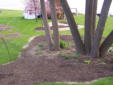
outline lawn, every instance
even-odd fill
[[[37,27],[41,26],[41,22],[39,19],[38,22],[35,22],[35,20],[25,20],[22,14],[22,11],[14,11],[7,10],[3,11],[0,15],[0,24],[9,24],[9,27],[13,27],[13,29],[10,29],[10,31],[14,31],[19,33],[23,36],[22,37],[18,37],[15,39],[11,39],[13,40],[7,41],[7,42],[10,52],[12,60],[18,59],[17,58],[19,54],[22,50],[23,49],[22,47],[26,44],[27,44],[29,38],[37,35],[41,35],[45,33],[41,32],[36,32],[34,29]],[[9,62],[9,60],[10,60],[6,50],[3,43],[1,41],[0,44],[0,48],[3,48],[1,49],[0,50],[0,64],[3,64]],[[7,32],[6,30],[4,33],[7,34],[9,30]]]
[[[37,84],[40,85],[113,85],[113,78],[105,78],[91,83],[87,83],[83,84],[84,83],[73,84],[61,83],[47,83]]]
[[[105,27],[103,35],[103,37],[109,36],[108,35],[113,29],[113,17],[108,17]],[[81,15],[74,16],[76,23],[80,25],[84,25],[85,17],[85,16],[81,14]],[[82,36],[84,35],[84,29],[80,29],[79,31]],[[61,33],[67,34],[71,34],[70,33],[69,31],[65,31]],[[98,19],[97,17],[96,23],[98,24],[99,17]],[[65,20],[58,20],[62,22],[62,21],[65,22],[67,21]]]

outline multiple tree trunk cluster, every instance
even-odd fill
[[[43,17],[43,21],[45,28],[44,26],[45,29],[46,37],[48,44],[49,50],[59,50],[60,48],[59,32],[58,29],[57,17],[56,12],[55,0],[49,0],[50,4],[51,14],[52,23],[53,29],[53,37],[50,32],[50,28],[48,22],[47,14],[45,4],[45,0],[40,0],[41,8],[41,12]]]
[[[106,38],[103,42],[104,43],[100,44],[102,37],[104,29],[108,14],[109,10],[112,0],[104,0],[104,1],[100,16],[97,27],[96,24],[96,18],[97,8],[97,4],[98,0],[86,0],[85,23],[85,31],[84,41],[82,40],[79,32],[78,29],[77,25],[70,8],[68,3],[67,0],[59,0],[61,4],[65,14],[67,18],[68,24],[69,24],[72,35],[75,45],[76,53],[79,54],[84,54],[90,57],[100,57],[104,56],[109,48],[113,43],[113,29],[112,31]],[[44,0],[41,0],[41,6],[43,18],[44,25],[45,27],[46,35],[48,43],[49,49],[52,49],[53,51],[53,48],[59,50],[60,46],[59,45],[59,36],[57,20],[56,16],[55,5],[55,0],[49,0],[50,2],[51,13],[53,28],[54,26],[53,33],[53,38],[54,36],[53,40],[51,35],[48,23],[47,15],[45,9]]]

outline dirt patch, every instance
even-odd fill
[[[64,28],[70,27],[68,26],[59,25],[58,28],[61,30]],[[40,31],[46,29],[43,27],[37,27],[39,28],[35,28],[35,30]],[[53,30],[53,26],[51,26],[50,29]],[[68,30],[69,30],[69,29],[68,28]]]
[[[64,40],[68,43],[69,47],[61,50],[59,51],[52,51],[52,52],[48,50],[46,40],[44,36],[37,37],[35,38],[30,42],[28,47],[23,50],[21,54],[21,58],[18,59],[14,62],[4,66],[0,66],[0,83],[2,83],[2,85],[35,85],[36,83],[43,82],[83,82],[90,81],[101,78],[108,77],[113,77],[113,53],[109,53],[105,58],[101,58],[97,59],[97,58],[89,60],[86,56],[80,56],[82,55],[76,56],[75,55],[76,51],[75,51],[73,42],[71,36],[64,36],[66,35],[60,37],[62,38],[60,39]],[[13,74],[11,75],[2,75],[4,74]],[[68,56],[70,57],[67,57]]]
[[[69,26],[67,22],[66,23],[64,22],[59,22],[58,25],[59,30],[61,31],[65,30],[63,31],[67,30],[70,30]],[[38,27],[34,29],[37,31],[42,31],[46,28],[42,27]],[[77,25],[78,27],[78,29],[81,29],[85,27],[82,25]],[[53,30],[53,27],[51,21],[49,24],[51,30]]]
[[[58,26],[59,30],[69,30],[69,28],[68,24],[60,23],[58,23]],[[40,30],[44,30],[46,28],[42,27],[37,27],[39,28],[35,28],[35,30],[40,31]],[[49,25],[51,30],[53,30],[52,22],[50,22]]]
[[[67,24],[69,23],[65,21],[60,21],[60,23]]]

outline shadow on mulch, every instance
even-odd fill
[[[76,53],[72,39],[72,37],[68,35],[64,35],[60,37],[62,38],[61,39],[68,43],[69,48],[62,49],[59,51],[50,51],[48,50],[46,40],[44,36],[40,36],[35,38],[30,42],[28,47],[23,50],[21,54],[21,58],[17,59],[15,62],[4,66],[0,66],[0,74],[8,73],[12,73],[12,71],[14,75],[12,75],[9,77],[4,77],[4,75],[1,76],[3,77],[0,77],[0,84],[2,79],[2,85],[10,85],[9,82],[15,81],[16,84],[14,85],[35,85],[38,81],[38,83],[41,82],[83,82],[90,81],[101,78],[108,77],[113,77],[113,53],[109,53],[106,57],[102,58],[96,58],[88,60],[86,56],[81,56],[75,57],[75,53]],[[69,56],[69,58],[68,58],[65,56]],[[90,62],[90,63],[87,62],[91,61]]]

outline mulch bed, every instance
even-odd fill
[[[64,55],[65,56],[71,56],[75,55],[76,51],[75,51],[73,42],[71,36],[63,35],[65,36],[61,36],[61,39],[67,41],[70,47],[63,49],[59,51],[52,51],[52,52],[47,49],[47,45],[46,40],[44,36],[40,36],[35,38],[30,42],[28,47],[23,50],[21,54],[21,57],[14,62],[6,65],[0,66],[0,83],[3,85],[35,85],[36,83],[43,82],[83,82],[90,81],[101,78],[108,77],[113,77],[113,53],[109,53],[106,57],[102,58],[97,58],[89,60],[92,62],[89,64],[87,64],[83,61],[86,61],[88,58],[86,56],[82,56],[78,58],[74,59],[74,58],[65,59]],[[45,45],[41,47],[37,44],[42,44]],[[38,53],[37,55],[37,51],[40,51],[39,55]]]

